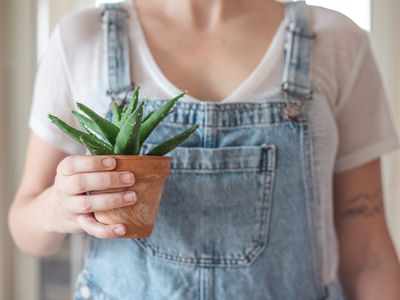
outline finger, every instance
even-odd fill
[[[126,231],[125,226],[121,224],[107,225],[103,224],[99,222],[90,214],[82,214],[77,217],[77,221],[81,228],[90,235],[102,239],[106,239],[120,237],[124,235]]]
[[[77,174],[70,176],[66,177],[66,184],[62,187],[66,193],[73,195],[83,193],[90,191],[100,191],[109,189],[118,188],[128,187],[133,185],[135,180],[134,175],[130,172],[98,172],[96,173],[91,173]]]
[[[73,196],[65,203],[67,210],[73,213],[77,214],[88,213],[98,211],[110,210],[113,209],[128,206],[136,203],[137,199],[136,193],[132,191],[128,191],[124,193],[110,193],[91,195],[85,195]]]
[[[57,168],[57,172],[67,176],[79,173],[97,172],[102,171],[106,171],[113,170],[116,166],[116,160],[111,156],[93,156],[86,155],[82,156],[69,156],[62,160],[59,164]]]

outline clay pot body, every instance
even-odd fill
[[[137,202],[130,206],[115,209],[107,211],[99,211],[94,213],[96,219],[100,222],[106,224],[114,224],[118,223],[125,224],[126,228],[126,233],[122,238],[145,238],[151,235],[155,222],[165,182],[170,172],[170,166],[171,158],[164,156],[123,156],[115,155],[117,165],[114,171],[131,171],[135,176],[135,184],[127,190],[136,191],[137,197]],[[115,189],[108,192],[115,192],[118,190]]]

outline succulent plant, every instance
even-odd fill
[[[139,155],[141,149],[144,142],[164,118],[173,112],[172,108],[178,100],[184,96],[186,92],[181,93],[168,101],[160,108],[151,112],[147,115],[143,117],[143,107],[146,100],[139,101],[139,93],[140,85],[134,91],[132,99],[129,104],[121,108],[114,102],[113,107],[112,123],[104,118],[85,105],[77,102],[78,111],[71,111],[80,124],[81,130],[76,129],[54,115],[48,114],[49,119],[64,132],[72,138],[84,145],[89,152],[93,155]],[[163,156],[178,146],[188,138],[200,125],[195,124],[181,133],[165,141],[149,150],[145,155]]]

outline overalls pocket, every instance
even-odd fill
[[[268,239],[268,232],[275,165],[275,145],[263,145],[261,146],[210,148],[188,147],[179,147],[170,153],[172,157],[171,168],[171,173],[166,183],[154,230],[150,238],[134,240],[151,256],[158,259],[180,263],[207,266],[241,266],[250,264],[265,250]],[[144,144],[144,150],[151,148],[151,144]]]

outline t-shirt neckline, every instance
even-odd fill
[[[220,100],[202,100],[192,96],[189,93],[185,95],[185,101],[194,102],[225,103],[241,102],[242,97],[251,97],[252,92],[269,76],[278,60],[280,56],[283,45],[283,40],[285,24],[285,16],[281,21],[272,39],[259,63],[240,85],[235,88],[229,95]],[[152,77],[165,92],[172,98],[183,91],[169,80],[160,68],[149,48],[134,0],[130,0],[127,4],[131,16],[130,19],[129,34],[131,35],[133,43],[137,43],[137,48],[141,57],[145,63],[143,65],[150,73]]]

